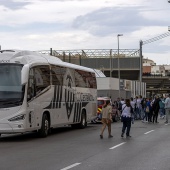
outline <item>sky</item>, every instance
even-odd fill
[[[1,49],[8,49],[31,50],[35,51],[52,49],[57,50],[96,49],[118,49],[117,34],[123,34],[123,36],[119,37],[119,49],[139,49],[139,41],[142,40],[144,42],[148,40],[159,36],[168,32],[168,26],[170,26],[170,3],[166,0],[0,0],[0,41]],[[157,65],[170,64],[170,36],[163,38],[142,46],[143,57],[154,60]]]

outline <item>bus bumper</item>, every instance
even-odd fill
[[[22,123],[14,124],[4,123],[0,123],[0,134],[16,133],[20,133],[25,132],[25,131],[24,127]]]

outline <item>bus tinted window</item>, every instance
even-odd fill
[[[34,76],[35,80],[36,92],[40,92],[41,91],[50,85],[50,71],[49,66],[38,66],[34,67]]]
[[[88,87],[88,82],[86,82],[86,74],[87,72],[79,70],[75,70],[75,81],[76,87],[86,87],[84,88]]]
[[[62,80],[61,67],[57,66],[52,66],[51,69],[52,81],[52,85],[63,85]]]
[[[76,86],[80,87],[91,88],[97,88],[96,81],[95,73],[92,73],[84,71],[79,70],[75,70],[75,80]]]
[[[89,77],[90,87],[93,88],[97,89],[97,83],[95,73],[89,73],[92,75]]]

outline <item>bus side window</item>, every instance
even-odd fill
[[[76,87],[82,87],[87,88],[87,84],[85,74],[87,72],[79,70],[75,70],[75,81]]]
[[[50,70],[49,66],[43,65],[42,66],[38,66],[34,67],[34,71],[35,87],[35,93],[36,95],[49,86],[50,86]]]
[[[27,101],[31,100],[35,95],[35,91],[34,93],[35,89],[34,91],[35,84],[34,75],[34,70],[32,69],[30,69],[29,76],[28,86],[27,93]]]
[[[52,85],[62,85],[62,81],[61,68],[60,66],[52,66],[51,69],[52,83]]]

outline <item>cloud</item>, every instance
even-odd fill
[[[146,11],[145,10],[144,12],[142,8],[127,7],[119,8],[115,7],[112,7],[108,8],[104,8],[94,11],[83,16],[78,16],[73,22],[73,27],[77,29],[87,30],[88,31],[92,34],[98,36],[105,36],[113,33],[124,32],[132,32],[137,30],[145,26],[156,26],[160,25],[164,26],[167,25],[167,22],[163,20],[158,20],[156,21],[148,19],[144,15]]]
[[[14,0],[1,0],[0,2],[0,6],[13,10],[17,10],[22,8],[27,5],[31,3],[27,1],[28,2],[24,1],[26,2]]]
[[[165,1],[156,0],[152,1],[144,0],[71,0],[0,0],[0,29],[1,45],[3,49],[15,48],[16,49],[43,50],[52,48],[57,50],[80,49],[117,49],[117,34],[120,33],[124,35],[120,39],[120,49],[139,49],[139,40],[146,40],[159,35],[167,31],[168,24],[170,27],[169,19],[170,13],[170,5]],[[158,52],[161,56],[161,53],[167,55],[168,50],[170,54],[170,41],[168,37],[143,47],[143,54],[148,56],[154,54],[156,52],[155,57]]]

